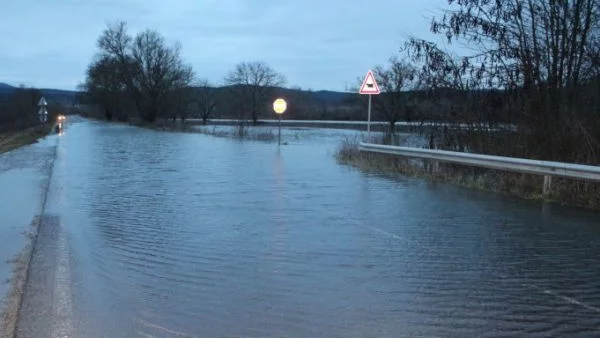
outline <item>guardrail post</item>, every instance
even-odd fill
[[[544,176],[543,191],[543,198],[545,199],[549,197],[551,190],[551,188],[552,176],[546,175]]]

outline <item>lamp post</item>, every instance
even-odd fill
[[[275,112],[278,116],[278,146],[282,145],[281,144],[281,118],[282,114],[286,111],[287,107],[287,102],[282,98],[277,98],[273,103],[273,108]]]

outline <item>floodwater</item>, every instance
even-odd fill
[[[337,130],[285,131],[286,145],[279,148],[275,142],[248,141],[198,134],[164,133],[113,124],[80,120],[71,123],[59,140],[46,212],[53,220],[40,235],[42,246],[54,240],[53,253],[44,257],[58,261],[52,283],[54,318],[44,331],[50,336],[73,337],[562,337],[599,337],[600,327],[600,218],[597,214],[548,206],[476,191],[411,179],[389,179],[336,164],[333,154],[341,136],[357,133]]]
[[[9,290],[12,270],[14,269],[13,262],[27,243],[27,234],[35,229],[31,225],[42,210],[43,198],[46,190],[54,156],[54,151],[57,139],[51,136],[38,143],[11,151],[0,155],[0,311],[2,313],[6,294]]]

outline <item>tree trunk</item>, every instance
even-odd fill
[[[144,119],[148,122],[155,122],[158,114],[157,113],[156,107],[153,105],[152,105],[146,109],[146,114],[144,115]]]
[[[395,132],[395,125],[396,121],[394,120],[390,120],[389,123],[389,131],[391,135],[392,133],[392,136]]]
[[[252,116],[253,125],[257,125],[257,118],[258,120],[257,112],[254,110],[253,109]]]

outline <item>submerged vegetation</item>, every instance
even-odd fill
[[[263,128],[259,129],[248,127],[242,124],[241,124],[232,128],[217,128],[216,126],[199,128],[195,129],[198,132],[204,134],[220,137],[227,137],[245,140],[268,141],[272,141],[277,139],[277,132],[271,128],[267,129]]]
[[[432,160],[410,159],[397,156],[359,151],[358,145],[362,139],[358,137],[343,139],[336,151],[336,158],[339,163],[352,166],[368,172],[376,172],[392,177],[400,175],[417,177],[429,180],[442,181],[466,187],[483,190],[530,199],[542,199],[543,176],[538,175],[524,174],[491,169],[470,167],[456,164],[443,163]],[[600,210],[600,183],[595,183],[559,178],[553,178],[551,191],[546,200],[562,204],[594,210]],[[390,144],[391,135],[384,135],[370,141],[379,144]]]
[[[140,127],[146,128],[159,131],[172,132],[182,132],[204,134],[219,137],[225,137],[243,140],[272,141],[277,139],[277,132],[275,128],[255,128],[241,124],[233,126],[206,126],[208,125],[196,126],[190,125],[183,122],[157,121],[150,123],[141,121],[134,124]]]

